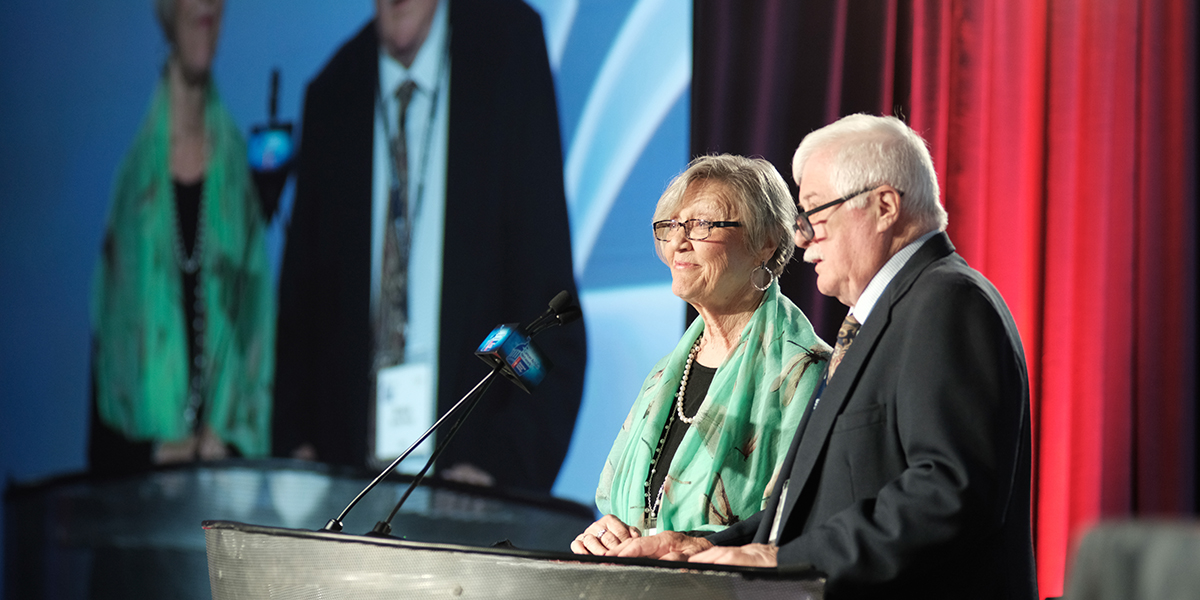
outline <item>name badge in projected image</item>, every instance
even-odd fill
[[[432,365],[427,362],[401,365],[381,370],[377,378],[375,449],[375,457],[382,461],[389,461],[398,456],[434,423],[435,418],[434,393],[434,375]],[[405,473],[417,473],[434,449],[434,436],[429,437],[396,470]]]

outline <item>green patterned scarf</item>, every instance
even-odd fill
[[[184,417],[189,376],[181,274],[174,255],[177,225],[174,191],[169,168],[169,106],[165,75],[155,90],[148,114],[116,177],[103,247],[93,280],[91,311],[97,405],[100,419],[132,440],[181,440],[191,433]],[[204,419],[220,438],[248,457],[264,456],[269,453],[275,322],[273,284],[266,255],[263,221],[247,168],[245,142],[210,84],[204,108],[209,154],[202,194],[202,250],[200,283],[207,322],[204,339],[207,386]]]
[[[703,404],[670,463],[657,524],[658,530],[719,530],[760,510],[819,378],[831,348],[817,337],[805,315],[772,284],[740,336],[740,341],[715,373]],[[675,410],[675,397],[689,351],[706,326],[698,317],[685,333],[674,351],[653,367],[617,437],[601,475],[595,497],[600,512],[615,515],[624,522],[646,530],[644,489],[653,455],[670,412]]]

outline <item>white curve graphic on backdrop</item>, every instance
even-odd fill
[[[566,194],[569,202],[576,278],[580,277],[610,210],[637,160],[670,109],[689,85],[691,77],[690,29],[692,4],[687,0],[642,0],[631,10],[599,72],[581,116],[579,125],[567,152],[565,171]]]
[[[579,0],[528,0],[528,4],[534,7],[542,17],[544,34],[546,41],[548,56],[552,71],[557,75],[560,69],[562,59],[579,6]]]

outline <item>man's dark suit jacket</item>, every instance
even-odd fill
[[[532,319],[562,290],[575,291],[562,172],[562,153],[554,91],[539,16],[522,3],[508,0],[452,0],[449,15],[451,68],[443,272],[437,397],[439,415],[461,397],[489,370],[473,353],[495,325]],[[369,400],[372,396],[370,293],[373,134],[379,42],[373,21],[344,45],[310,84],[306,93],[296,195],[281,275],[273,452],[285,457],[303,442],[314,444],[320,461],[362,466],[368,457]],[[567,451],[581,397],[586,346],[581,322],[544,333],[537,342],[556,367],[530,397],[502,379],[495,383],[438,462],[443,468],[466,461],[496,476],[498,485],[549,491]]]
[[[946,234],[936,234],[919,249],[885,289],[814,408],[803,421],[781,468],[790,480],[781,520],[777,562],[782,566],[809,563],[828,574],[828,597],[1023,599],[1037,598],[1030,526],[1030,419],[1027,369],[1016,326],[999,292],[955,252]],[[708,539],[721,546],[767,541],[785,476],[781,476],[765,510]]]

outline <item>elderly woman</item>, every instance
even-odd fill
[[[102,251],[94,278],[91,310],[93,329],[93,417],[89,456],[92,468],[99,471],[130,470],[154,464],[224,457],[228,455],[265,456],[269,448],[270,401],[274,338],[274,296],[264,242],[264,223],[248,172],[245,145],[234,120],[220,102],[210,76],[223,7],[222,0],[158,0],[155,11],[171,49],[145,119],[116,176]]]
[[[653,367],[618,435],[602,473],[596,495],[597,506],[605,515],[570,544],[574,553],[599,554],[632,536],[654,530],[717,531],[760,510],[831,349],[816,335],[804,314],[781,294],[776,280],[793,255],[797,210],[779,173],[765,160],[725,155],[698,158],[667,187],[656,208],[653,227],[657,251],[672,273],[672,291],[699,312],[674,351]]]

